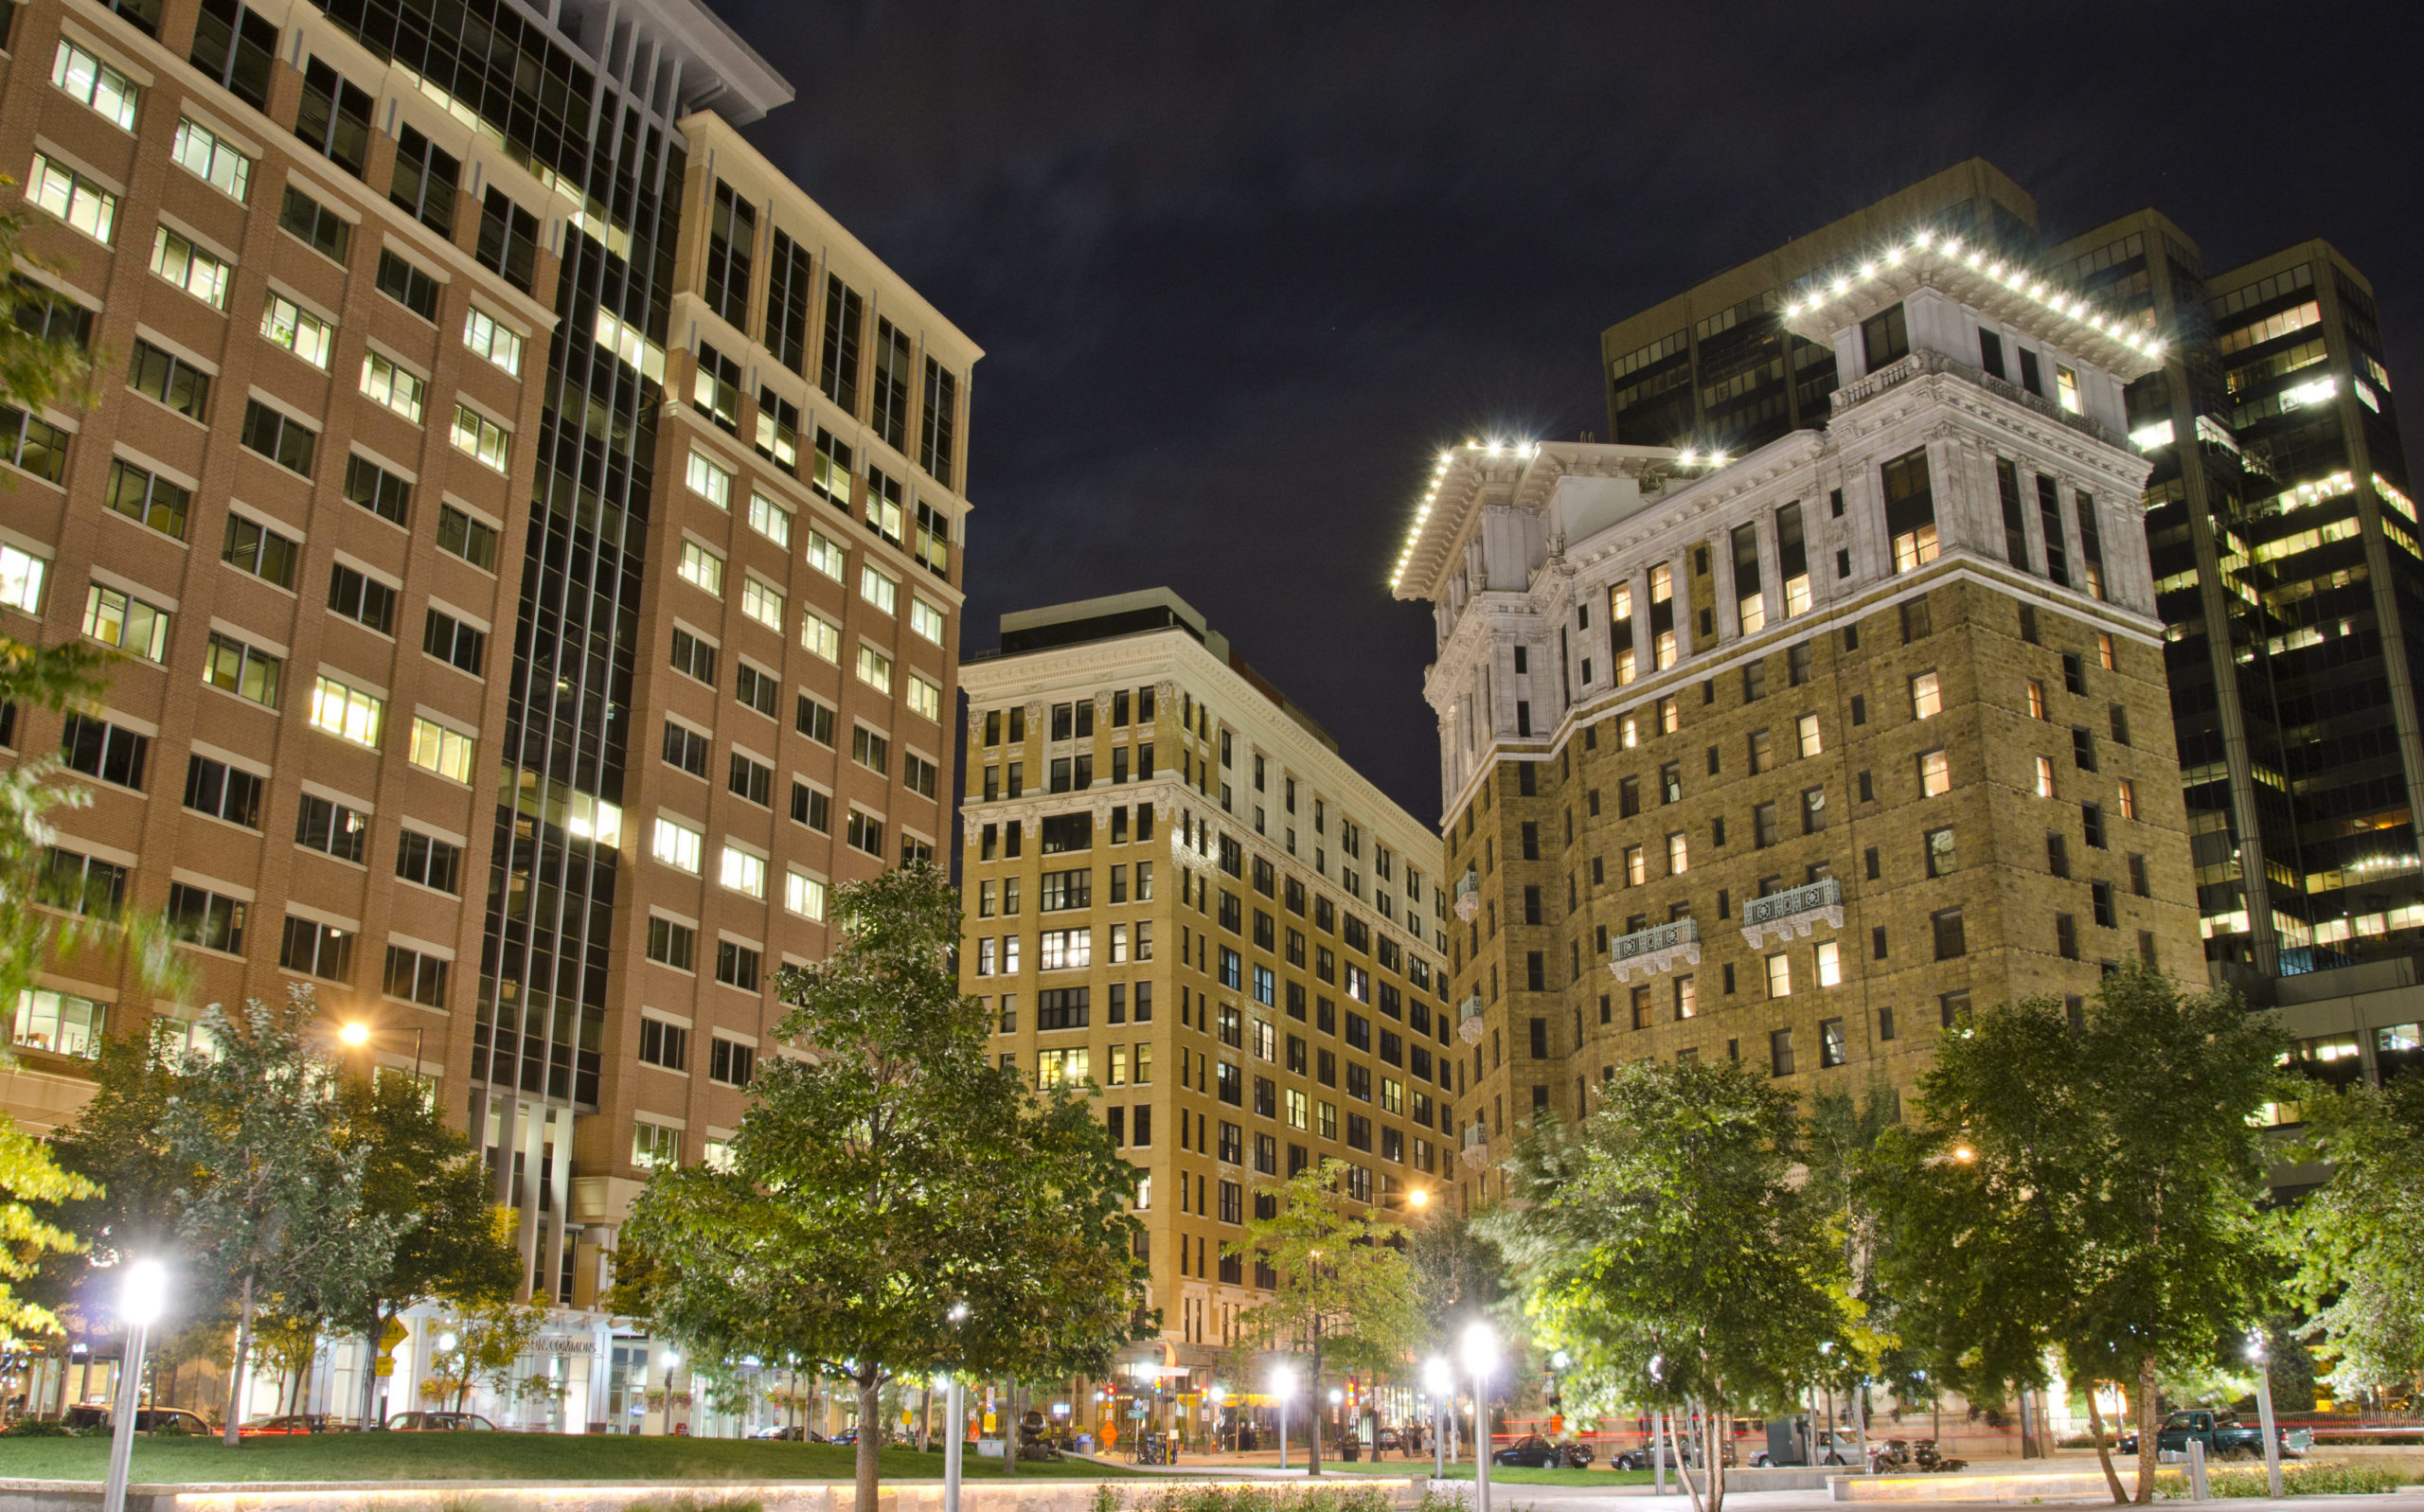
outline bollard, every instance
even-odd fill
[[[2189,1500],[2201,1503],[2208,1500],[2209,1490],[2206,1473],[2204,1442],[2192,1435],[2186,1442],[2186,1449],[2190,1487]]]

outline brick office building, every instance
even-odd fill
[[[365,1024],[377,1064],[425,1077],[492,1160],[499,1200],[518,1210],[533,1291],[597,1327],[595,1350],[540,1363],[578,1387],[550,1421],[638,1421],[648,1350],[609,1345],[593,1302],[615,1225],[652,1164],[715,1158],[775,1018],[767,973],[824,952],[827,888],[935,848],[949,817],[971,344],[734,131],[791,97],[789,85],[693,0],[554,7],[46,0],[6,9],[0,154],[49,270],[21,274],[16,318],[96,356],[93,409],[0,416],[11,487],[0,492],[0,631],[27,642],[88,637],[126,652],[102,710],[66,721],[31,710],[0,720],[0,758],[62,749],[98,796],[65,820],[53,870],[71,907],[163,909],[192,933],[190,1002],[152,1002],[110,963],[57,961],[16,1011],[8,1111],[35,1129],[72,1118],[99,1036],[185,1033],[199,1005],[312,985],[333,1019]]]

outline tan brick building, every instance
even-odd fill
[[[1457,899],[1448,951],[1464,1039],[1457,1070],[1466,1199],[1492,1196],[1491,1160],[1536,1110],[1569,1118],[1587,1109],[1589,1086],[1625,1058],[1726,1057],[1764,1067],[1797,1092],[1907,1087],[1951,1015],[2030,992],[2090,993],[2103,963],[2139,954],[2197,981],[2201,958],[2154,601],[2136,504],[2146,467],[2123,436],[2122,384],[2156,365],[2143,326],[2122,327],[1997,254],[1918,224],[1815,273],[1790,294],[1785,329],[1831,348],[1840,372],[1827,428],[1788,433],[1740,458],[1649,447],[1480,439],[1443,454],[1399,569],[1398,594],[1435,604],[1440,649],[1426,688],[1440,720],[1449,868]]]
[[[994,1012],[997,1054],[1045,1085],[1087,1083],[1113,1135],[1148,1177],[1141,1201],[1162,1342],[1128,1352],[1123,1385],[1167,1372],[1191,1412],[1221,1351],[1241,1343],[1237,1320],[1275,1284],[1271,1273],[1221,1253],[1266,1200],[1259,1190],[1326,1158],[1350,1163],[1350,1191],[1402,1216],[1417,1215],[1453,1173],[1445,953],[1447,913],[1433,833],[1352,770],[1319,725],[1253,669],[1176,594],[1152,590],[1004,616],[1000,649],[966,664],[971,723],[965,804],[963,986]]]
[[[284,0],[43,0],[0,11],[0,160],[55,271],[24,274],[16,318],[95,355],[95,409],[0,416],[10,487],[0,492],[0,631],[28,642],[93,638],[129,652],[100,714],[70,723],[33,710],[0,719],[0,760],[63,749],[98,794],[62,825],[57,875],[87,906],[164,909],[193,932],[191,1001],[155,1004],[108,963],[61,961],[13,1010],[17,1067],[0,1079],[9,1112],[38,1130],[73,1117],[100,1036],[182,1031],[200,1006],[312,983],[334,1019],[368,1025],[378,1064],[422,1076],[494,1163],[498,1200],[519,1210],[534,1295],[560,1305],[584,1345],[536,1362],[575,1388],[545,1424],[638,1423],[650,1349],[614,1343],[593,1303],[615,1226],[652,1163],[717,1159],[773,1036],[772,969],[823,954],[827,889],[942,845],[953,782],[971,342],[736,133],[792,89],[696,0],[544,7]]]

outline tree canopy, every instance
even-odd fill
[[[959,991],[952,958],[961,925],[955,893],[939,870],[921,863],[835,889],[831,906],[839,945],[825,962],[776,978],[789,1010],[776,1034],[807,1054],[762,1062],[726,1168],[702,1165],[658,1168],[636,1201],[621,1240],[635,1264],[618,1270],[619,1304],[640,1310],[703,1360],[798,1359],[854,1382],[860,1402],[859,1504],[875,1504],[881,1389],[897,1374],[951,1365],[1012,1375],[1104,1369],[1143,1301],[1144,1266],[1133,1254],[1139,1225],[1125,1210],[1140,1178],[1072,1090],[1034,1094],[1015,1070],[989,1063],[985,1009]]]
[[[1543,1123],[1519,1143],[1507,1161],[1509,1203],[1483,1217],[1482,1230],[1499,1243],[1524,1296],[1538,1344],[1570,1354],[1575,1374],[1635,1402],[1702,1409],[1720,1443],[1733,1414],[1789,1401],[1851,1324],[1824,1204],[1797,1183],[1801,1129],[1793,1097],[1753,1071],[1732,1062],[1639,1062],[1624,1065],[1599,1086],[1598,1105],[1577,1126]],[[1708,1458],[1710,1512],[1722,1505],[1722,1456]]]
[[[2307,1154],[2332,1163],[2327,1183],[2279,1219],[2281,1237],[2295,1268],[2294,1291],[2313,1314],[2302,1334],[2329,1364],[2333,1383],[2342,1393],[2412,1391],[2424,1382],[2424,1073],[2411,1071],[2378,1090],[2361,1085],[2338,1094],[2308,1098],[2303,1106],[2310,1127]]]
[[[2259,1320],[2272,1275],[2258,1208],[2266,1150],[2255,1115],[2288,1090],[2275,1063],[2286,1035],[2230,993],[2190,993],[2141,963],[2113,969],[2074,1025],[2061,1000],[2037,997],[1961,1018],[1940,1040],[1934,1066],[1919,1077],[1918,1124],[1883,1141],[1877,1185],[1886,1233],[1887,1286],[1904,1304],[1899,1325],[1968,1382],[2041,1384],[2044,1351],[2059,1347],[2075,1381],[2120,1381],[2134,1391],[2141,1446],[2139,1500],[2153,1493],[2157,1371],[2210,1359],[2217,1341]],[[2112,1496],[2124,1496],[2100,1441]]]

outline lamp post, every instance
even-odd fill
[[[1444,1358],[1435,1356],[1426,1361],[1424,1368],[1425,1388],[1432,1399],[1435,1451],[1435,1479],[1445,1479],[1445,1418],[1453,1401],[1453,1379],[1452,1368]]]
[[[2248,1337],[2247,1357],[2256,1365],[2257,1394],[2260,1430],[2263,1436],[2269,1495],[2276,1500],[2283,1495],[2283,1483],[2272,1402],[2269,1378],[2269,1362],[2263,1333],[2259,1330],[2251,1330]]]
[[[140,1401],[140,1382],[150,1328],[166,1307],[167,1272],[157,1261],[138,1260],[130,1265],[119,1288],[118,1313],[127,1329],[122,1354],[111,1454],[102,1512],[123,1512],[131,1465],[132,1443]]]
[[[1491,1446],[1487,1415],[1488,1380],[1498,1362],[1498,1343],[1488,1325],[1478,1321],[1470,1325],[1463,1336],[1464,1363],[1473,1381],[1477,1491],[1476,1512],[1490,1512],[1490,1485],[1489,1475]]]
[[[945,1443],[943,1512],[959,1512],[965,1428],[964,1388],[958,1362],[955,1359],[946,1388],[946,1415],[949,1431]],[[969,1316],[969,1307],[960,1302],[950,1308],[946,1318],[953,1325],[955,1355],[959,1327]]]
[[[401,1031],[377,1029],[360,1021],[352,1021],[342,1025],[338,1032],[339,1041],[349,1048],[358,1050],[366,1047],[375,1034]],[[425,1027],[417,1024],[412,1031],[415,1037],[414,1072],[417,1084],[423,1079],[422,1058]],[[375,1077],[375,1066],[371,1071]]]
[[[1279,1444],[1279,1468],[1283,1473],[1287,1468],[1287,1423],[1288,1406],[1294,1385],[1293,1370],[1284,1364],[1274,1369],[1271,1380],[1271,1389],[1278,1406]]]
[[[1206,1395],[1211,1410],[1210,1435],[1215,1452],[1219,1452],[1221,1440],[1222,1415],[1227,1393],[1225,1387],[1216,1383],[1209,1388]]]

